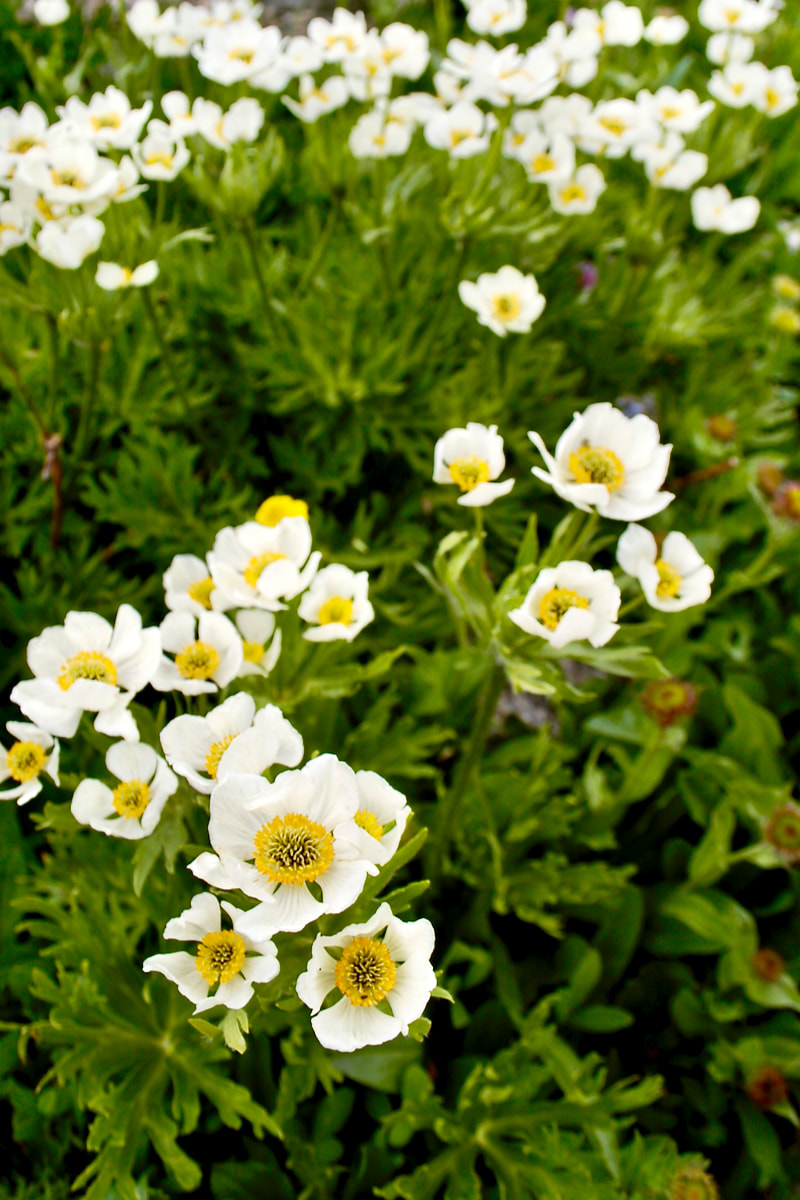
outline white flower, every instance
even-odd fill
[[[256,711],[255,700],[247,693],[237,693],[204,716],[182,715],[169,722],[161,732],[161,744],[168,762],[198,792],[209,795],[216,784],[233,771],[259,775],[275,763],[295,768],[302,759],[303,743],[299,734],[274,705],[268,705]]]
[[[708,157],[701,152],[684,149],[684,141],[678,133],[668,133],[664,143],[660,145],[644,145],[636,148],[634,156],[644,163],[646,175],[653,186],[685,191],[692,187],[706,174],[708,167]]]
[[[313,43],[306,36],[295,36],[289,38],[287,43],[283,50],[282,61],[290,77],[316,71],[322,66],[324,59],[321,48]]]
[[[731,60],[726,63],[722,71],[713,72],[708,82],[708,92],[726,106],[740,108],[753,103],[761,88],[766,70],[762,63]]]
[[[518,609],[509,612],[509,618],[526,633],[546,639],[555,648],[560,649],[576,641],[588,640],[594,648],[604,646],[618,630],[617,618],[621,599],[620,589],[615,585],[611,571],[595,570],[586,562],[566,561],[553,568],[547,568],[541,571]]]
[[[177,790],[179,780],[151,747],[143,744],[125,741],[116,743],[109,748],[105,760],[108,771],[121,781],[113,790],[98,780],[85,778],[74,791],[70,810],[77,821],[105,834],[130,840],[143,838],[152,833],[159,820],[167,799]]]
[[[127,708],[131,698],[151,681],[160,659],[159,632],[154,628],[142,629],[141,617],[130,605],[122,605],[118,611],[114,627],[97,614],[86,612],[68,612],[63,626],[49,627],[29,643],[27,650],[28,664],[36,679],[17,683],[10,696],[29,719],[48,732],[61,737],[73,737],[83,711],[96,712],[95,729],[110,736],[138,740],[138,730]]]
[[[756,197],[750,196],[733,199],[727,188],[722,183],[710,188],[699,188],[691,195],[691,206],[693,221],[696,228],[702,231],[713,230],[728,234],[740,233],[751,229],[758,219],[760,211],[760,202]]]
[[[428,65],[430,54],[428,36],[422,31],[415,30],[412,26],[399,22],[392,22],[381,31],[380,36],[384,60],[394,76],[415,80],[421,75]]]
[[[574,28],[579,34],[585,31],[595,34],[603,45],[608,46],[624,45],[630,47],[638,44],[644,34],[644,23],[640,9],[634,6],[626,5],[620,0],[610,0],[599,13],[587,8],[579,8],[575,14]]]
[[[509,332],[527,333],[544,309],[546,301],[539,291],[537,282],[533,274],[525,275],[513,266],[505,265],[497,273],[482,273],[475,282],[464,280],[459,283],[458,294],[463,303],[477,313],[479,323],[485,326],[502,338]]]
[[[158,264],[154,261],[149,261],[131,269],[112,262],[102,262],[98,263],[95,277],[95,281],[101,289],[109,291],[146,286],[153,282],[158,276]]]
[[[361,101],[389,96],[392,85],[392,72],[385,55],[385,50],[377,30],[370,30],[358,50],[341,64],[352,97]]]
[[[39,777],[44,771],[58,787],[59,744],[50,734],[34,725],[23,722],[9,721],[6,727],[15,740],[8,750],[0,743],[0,785],[11,779],[12,787],[0,791],[0,800],[16,800],[19,805],[25,804],[36,796],[43,787]]]
[[[132,148],[133,159],[141,175],[146,179],[172,181],[190,161],[190,152],[182,141],[177,140],[173,134],[157,131],[158,124],[166,131],[165,123],[151,121],[148,127],[148,133],[141,143]]]
[[[660,87],[654,95],[645,89],[636,94],[636,103],[647,111],[663,128],[684,134],[696,131],[704,120],[714,109],[714,101],[700,102],[696,93],[690,89],[679,91],[671,86]]]
[[[438,483],[457,484],[462,493],[458,500],[461,505],[475,507],[486,506],[501,496],[508,494],[513,487],[515,481],[509,480],[499,483],[490,482],[500,475],[505,465],[502,437],[498,434],[496,424],[489,427],[469,421],[465,428],[452,428],[435,444],[433,480]]]
[[[345,9],[337,7],[330,22],[320,17],[313,18],[308,22],[307,35],[312,43],[320,48],[327,63],[339,62],[358,52],[367,35],[366,19],[362,12],[352,13]]]
[[[211,594],[214,588],[214,584],[205,561],[194,555],[185,554],[175,556],[162,578],[165,594],[165,604],[171,611],[187,611],[199,617],[203,613],[212,609]]]
[[[303,516],[285,518],[274,526],[266,526],[257,521],[250,521],[238,527],[226,527],[218,532],[207,560],[214,587],[211,597],[211,604],[215,610],[237,607],[246,608],[260,607],[276,612],[286,607],[283,601],[292,599],[308,587],[316,572],[321,556],[319,552],[311,552],[312,537],[308,521]]]
[[[660,552],[654,535],[642,526],[632,524],[621,536],[617,549],[617,561],[624,571],[637,579],[641,585],[648,603],[654,608],[668,612],[676,612],[706,602],[710,595],[714,572],[704,561],[691,542],[680,532],[671,532],[665,536]]]
[[[194,102],[192,111],[198,132],[212,145],[223,150],[228,150],[236,142],[252,143],[256,139],[264,121],[264,109],[255,99],[247,97],[236,100],[226,112],[213,102],[199,97]]]
[[[515,150],[514,156],[523,164],[530,182],[556,183],[569,180],[575,172],[575,149],[573,141],[564,133],[556,132],[547,134],[536,132],[530,132]]]
[[[452,108],[434,114],[425,122],[423,133],[426,142],[434,148],[448,150],[451,156],[455,158],[470,157],[486,150],[489,144],[489,135],[494,126],[494,119],[491,114],[485,114],[475,105],[467,101],[458,101]]]
[[[689,23],[685,18],[677,14],[663,15],[656,14],[644,29],[644,38],[653,45],[670,45],[678,43],[685,37],[689,30]]]
[[[34,0],[33,7],[33,16],[41,26],[52,26],[63,23],[70,16],[70,10],[67,0]]]
[[[325,913],[341,912],[354,902],[362,890],[367,874],[376,874],[377,868],[361,853],[355,817],[361,803],[355,773],[333,755],[326,754],[313,759],[301,769],[283,771],[272,784],[256,775],[231,774],[213,789],[210,805],[209,839],[218,856],[205,852],[189,865],[193,873],[217,888],[237,889],[258,900],[271,902],[270,918],[276,930],[297,931]]]
[[[654,141],[660,133],[659,125],[648,107],[624,98],[618,98],[599,102],[584,123],[580,133],[580,144],[587,152],[594,153],[602,151],[609,157],[621,157],[639,143]]]
[[[366,571],[356,573],[341,564],[331,564],[320,571],[301,600],[298,611],[300,618],[314,626],[303,633],[304,638],[309,641],[353,640],[374,617],[374,609],[367,597],[369,577]]]
[[[499,37],[519,29],[524,25],[527,15],[527,7],[526,0],[472,0],[468,7],[467,24],[475,33]]]
[[[697,15],[701,24],[712,31],[739,32],[749,34],[762,32],[777,16],[777,10],[764,3],[759,3],[755,0],[701,0]]]
[[[584,215],[594,211],[599,197],[607,187],[601,171],[593,164],[589,163],[579,167],[571,179],[549,184],[548,191],[551,205],[555,211],[565,215],[579,214]]]
[[[19,112],[9,107],[0,109],[0,181],[6,186],[15,174],[17,166],[27,153],[34,148],[41,149],[46,148],[49,132],[49,125],[47,116],[39,106],[32,101],[28,101]]]
[[[299,81],[299,103],[286,96],[282,97],[282,101],[293,114],[306,123],[316,122],[320,117],[346,104],[351,99],[347,83],[341,76],[333,76],[317,86],[311,74],[303,74]]]
[[[569,31],[563,21],[557,21],[549,26],[545,38],[541,44],[552,54],[556,62],[559,80],[574,88],[582,88],[596,76],[598,68],[598,61],[597,57],[602,45],[600,38],[595,28],[574,28]]]
[[[243,661],[236,678],[248,675],[268,675],[276,664],[280,655],[282,638],[281,631],[275,628],[275,616],[270,612],[262,609],[240,610],[235,617],[235,624],[242,638]]]
[[[20,180],[31,185],[41,194],[48,205],[85,205],[98,200],[108,201],[117,189],[118,174],[115,163],[100,156],[92,145],[84,139],[61,136],[49,142],[45,150],[38,149],[23,156],[17,168]]]
[[[307,969],[297,980],[298,997],[314,1012],[311,1023],[318,1040],[328,1049],[348,1053],[365,1046],[382,1044],[408,1032],[409,1027],[422,1013],[436,984],[436,977],[429,960],[434,946],[434,929],[427,919],[404,923],[393,915],[388,904],[383,903],[369,922],[348,926],[338,934],[328,937],[316,935]],[[332,992],[337,1001],[327,1008],[321,1007]],[[377,1007],[384,999],[391,1010],[391,1015]],[[329,948],[342,950],[339,958],[330,957]]]
[[[100,148],[130,149],[139,139],[142,129],[152,110],[152,101],[148,100],[139,109],[132,109],[128,97],[112,84],[104,93],[93,94],[87,106],[76,96],[70,97],[63,106],[58,106],[56,110],[61,118],[65,132],[78,139],[84,140]]]
[[[98,249],[105,231],[103,223],[93,216],[84,214],[62,224],[55,221],[49,221],[38,233],[36,239],[36,249],[42,258],[61,269],[75,269],[81,265],[84,260]]]
[[[712,35],[709,39],[706,46],[706,54],[710,62],[719,65],[724,65],[729,62],[749,62],[752,58],[755,47],[754,39],[746,35],[721,32]]]
[[[230,683],[240,669],[243,657],[241,638],[230,620],[218,612],[202,612],[197,620],[189,611],[175,611],[168,614],[159,627],[162,649],[175,655],[174,662],[163,656],[151,680],[153,687],[161,691],[177,690],[188,696],[214,692]]]
[[[0,202],[0,255],[4,254],[9,250],[27,241],[32,227],[32,217],[29,211],[12,201]]]
[[[765,70],[755,91],[751,102],[757,109],[771,118],[779,117],[798,104],[798,84],[788,66],[780,66],[770,70]]]
[[[355,774],[359,798],[359,807],[354,819],[359,833],[351,833],[351,838],[360,849],[362,857],[379,866],[389,862],[398,849],[411,811],[404,796],[385,781],[381,776],[371,771],[360,771]]]
[[[550,473],[534,467],[532,473],[549,485],[561,496],[583,511],[595,509],[601,515],[612,519],[629,521],[645,518],[663,510],[674,497],[670,493],[659,491],[667,472],[672,445],[660,445],[658,425],[643,413],[629,418],[607,401],[589,406],[583,414],[575,413],[571,424],[558,440],[554,457],[548,453],[539,433],[529,432],[528,436],[541,452]]]
[[[207,78],[224,85],[229,85],[254,78],[275,67],[281,51],[281,34],[276,26],[262,27],[256,20],[240,19],[226,26],[210,31],[202,45],[193,48],[200,72]],[[282,71],[282,80],[287,77]]]
[[[390,120],[387,113],[375,108],[358,119],[348,138],[348,145],[354,157],[361,158],[367,157],[380,158],[405,154],[410,145],[414,126],[397,120]]]
[[[150,956],[143,963],[144,972],[157,971],[176,984],[180,993],[195,1004],[195,1013],[203,1012],[220,1004],[230,1009],[241,1009],[248,1003],[254,992],[253,984],[270,982],[279,972],[277,951],[271,937],[274,928],[268,919],[268,905],[258,905],[248,911],[239,910],[225,900],[221,903],[209,892],[193,897],[190,908],[168,922],[163,932],[166,939],[198,942],[196,955],[184,951]],[[224,909],[231,921],[232,929],[222,931],[220,908]]]

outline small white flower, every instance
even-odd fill
[[[589,406],[583,414],[575,413],[571,424],[558,440],[554,457],[549,454],[539,434],[531,431],[528,436],[541,452],[550,473],[534,467],[532,473],[549,485],[561,496],[583,511],[595,509],[601,515],[612,519],[629,521],[645,518],[663,510],[674,498],[671,493],[658,491],[666,476],[672,445],[660,445],[658,425],[643,413],[628,417],[607,401]]]
[[[463,303],[477,313],[479,323],[485,326],[502,338],[509,332],[527,333],[543,311],[546,301],[539,291],[537,281],[532,274],[524,275],[515,267],[506,264],[497,273],[482,273],[475,282],[463,280],[459,283],[458,294]]]
[[[308,521],[302,517],[287,517],[274,526],[268,526],[254,520],[237,527],[226,527],[218,532],[207,560],[214,587],[211,597],[212,607],[216,610],[238,607],[247,608],[261,607],[275,612],[287,607],[283,601],[290,600],[306,589],[315,575],[321,556],[319,552],[311,552],[312,537]]]
[[[603,152],[609,157],[621,157],[639,143],[655,141],[660,131],[658,121],[648,106],[623,98],[598,102],[581,130],[580,145],[590,153]]]
[[[679,91],[672,87],[665,86],[660,88],[653,94],[646,90],[637,93],[636,103],[647,111],[663,128],[683,134],[695,132],[714,108],[714,101],[700,102],[696,93],[690,89]]]
[[[239,910],[225,900],[221,903],[209,892],[193,897],[190,908],[168,922],[163,933],[166,939],[198,942],[195,955],[184,951],[150,956],[143,963],[144,972],[157,971],[176,984],[180,993],[195,1004],[195,1013],[203,1012],[219,1004],[231,1009],[241,1009],[250,1001],[254,991],[253,984],[270,982],[280,972],[277,951],[271,937],[273,930],[266,905],[258,905],[248,911]],[[231,920],[232,930],[222,930],[220,907]]]
[[[165,592],[165,605],[172,611],[187,611],[198,617],[203,613],[212,609],[211,594],[214,588],[214,584],[205,561],[194,555],[185,554],[175,556],[162,579]]]
[[[472,0],[468,7],[467,24],[475,33],[499,37],[519,29],[524,25],[527,15],[527,7],[526,0]]]
[[[392,22],[381,30],[380,37],[384,60],[394,76],[414,80],[418,79],[428,65],[430,54],[428,36],[423,31],[419,31],[407,24],[399,22]]]
[[[595,28],[575,28],[568,30],[563,21],[557,21],[549,26],[545,38],[541,44],[552,54],[556,62],[559,80],[574,88],[582,88],[596,76],[598,69],[598,54],[603,46]]]
[[[688,21],[683,17],[677,14],[654,16],[644,30],[644,39],[654,45],[669,45],[676,44],[682,40],[688,32],[690,27]]]
[[[691,542],[680,532],[671,532],[665,536],[660,552],[654,535],[642,526],[632,524],[621,536],[617,549],[617,561],[625,572],[638,580],[641,585],[648,603],[654,608],[667,612],[674,612],[705,603],[710,595],[714,572],[704,561]]]
[[[50,627],[29,642],[27,650],[28,664],[36,679],[19,682],[12,691],[11,698],[29,719],[48,732],[60,737],[73,737],[83,711],[96,712],[95,729],[110,736],[138,740],[138,731],[127,706],[133,696],[151,681],[160,659],[159,631],[154,628],[143,629],[140,616],[130,605],[121,605],[114,627],[96,613],[70,612],[62,626]]]
[[[379,866],[389,862],[398,849],[411,811],[404,796],[390,785],[379,775],[371,771],[358,771],[356,777],[359,800],[359,807],[354,819],[360,833],[351,835],[363,858]]]
[[[112,84],[104,93],[95,93],[86,105],[76,96],[70,97],[63,106],[58,106],[56,110],[61,118],[65,133],[80,139],[85,140],[99,148],[131,149],[139,138],[143,127],[152,110],[152,101],[147,100],[141,108],[132,109],[128,97]]]
[[[557,132],[549,134],[530,132],[516,149],[514,155],[523,165],[530,181],[556,184],[569,180],[575,173],[575,145],[567,134]]]
[[[355,572],[341,564],[332,564],[319,571],[308,590],[302,598],[298,611],[300,618],[314,626],[303,633],[304,638],[309,641],[353,640],[374,617],[374,609],[368,598],[369,577],[367,571]]]
[[[373,111],[364,114],[358,119],[349,136],[348,145],[354,157],[363,158],[367,157],[380,158],[405,154],[410,145],[414,126],[397,120],[390,120],[387,114],[376,107]]]
[[[340,76],[332,76],[317,86],[311,74],[303,74],[299,81],[299,103],[287,96],[282,97],[282,101],[295,116],[306,123],[314,123],[322,116],[348,103],[350,94],[346,80]]]
[[[174,90],[162,95],[160,102],[162,111],[167,118],[167,126],[174,140],[180,142],[196,132],[196,122],[192,112],[192,105],[186,94],[178,90]]]
[[[762,32],[776,17],[778,11],[769,5],[755,0],[701,0],[697,14],[699,22],[709,30],[729,33],[738,32],[749,34]]]
[[[708,157],[701,152],[684,149],[684,141],[678,133],[668,133],[664,143],[660,145],[644,145],[636,148],[635,156],[644,163],[646,175],[653,186],[685,191],[691,188],[706,174],[708,167]]]
[[[8,250],[26,242],[30,234],[33,218],[29,211],[12,201],[0,202],[0,255],[5,254]]]
[[[755,48],[755,40],[747,35],[721,32],[712,35],[709,39],[706,46],[706,55],[711,62],[717,65],[723,66],[729,62],[745,63],[751,61]]]
[[[6,726],[14,741],[8,750],[0,743],[0,785],[10,779],[13,786],[0,791],[0,800],[16,800],[19,805],[25,804],[39,794],[42,788],[40,776],[44,771],[58,787],[59,744],[50,734],[34,725],[23,722],[9,721]]]
[[[771,70],[765,70],[751,102],[759,110],[771,118],[775,118],[782,115],[798,104],[798,84],[788,66],[779,66]]]
[[[77,821],[105,834],[130,840],[147,837],[157,825],[167,800],[178,788],[178,779],[151,747],[140,743],[122,741],[110,746],[105,758],[107,770],[121,781],[113,790],[98,780],[85,778],[74,791],[70,810]]]
[[[226,113],[214,102],[199,97],[194,102],[192,110],[198,132],[212,145],[219,149],[228,150],[236,142],[252,143],[256,139],[264,121],[264,109],[254,98],[244,97],[234,102]]]
[[[598,36],[602,45],[609,46],[622,45],[632,47],[641,41],[644,31],[644,23],[640,8],[625,4],[620,0],[609,0],[599,12],[584,8],[578,9],[575,15],[574,27],[579,33],[585,28]]]
[[[383,903],[369,922],[349,926],[331,937],[316,936],[307,970],[297,979],[297,995],[314,1012],[311,1023],[319,1042],[329,1049],[347,1054],[364,1046],[382,1044],[408,1032],[409,1026],[423,1013],[437,980],[429,961],[434,945],[434,929],[427,919],[404,923],[393,915],[388,904]],[[329,1007],[322,1006],[332,993],[337,1001]],[[377,1007],[384,1000],[388,1003],[391,1015]],[[333,958],[328,949],[342,951],[340,956]]]
[[[601,171],[593,164],[589,163],[579,167],[571,179],[550,184],[548,188],[550,202],[554,210],[564,215],[585,215],[594,211],[599,197],[607,187]]]
[[[459,101],[451,108],[432,115],[424,124],[423,134],[426,141],[432,148],[447,150],[453,158],[471,157],[486,150],[489,145],[489,136],[496,123],[491,113],[487,115],[475,105],[467,101]]]
[[[315,72],[323,65],[324,58],[321,48],[310,41],[307,37],[301,35],[289,38],[287,43],[283,50],[282,61],[291,78],[304,74]]]
[[[139,172],[145,179],[171,181],[179,174],[190,161],[190,152],[182,141],[177,140],[174,134],[166,132],[167,127],[161,122],[151,121],[148,127],[148,133],[141,143],[132,148],[133,159]],[[162,131],[158,131],[159,124]]]
[[[553,568],[547,568],[541,571],[518,609],[509,612],[509,618],[528,634],[546,639],[554,648],[560,649],[576,641],[588,640],[594,648],[604,646],[618,630],[617,618],[621,599],[620,589],[615,585],[611,571],[595,570],[586,562],[566,561]]]
[[[693,222],[697,229],[703,231],[713,230],[727,234],[732,234],[744,232],[752,228],[758,219],[760,211],[760,202],[755,196],[749,196],[733,199],[727,188],[722,183],[710,188],[699,188],[691,195],[691,206]]]
[[[175,611],[168,614],[159,627],[162,649],[175,655],[174,662],[163,656],[152,678],[152,686],[161,691],[177,690],[186,695],[210,693],[227,686],[238,673],[243,659],[242,642],[237,630],[230,620],[218,612],[203,612],[197,619],[189,611]]]
[[[62,224],[56,221],[50,221],[37,233],[35,247],[41,257],[61,269],[76,269],[93,253],[98,249],[105,231],[103,223],[93,216],[84,214]]]
[[[741,108],[753,103],[761,90],[766,70],[762,63],[731,60],[726,63],[722,71],[714,71],[708,80],[708,92],[723,104],[730,107]]]
[[[282,639],[281,631],[276,629],[275,616],[270,612],[262,609],[240,610],[235,617],[235,624],[242,638],[243,662],[237,675],[237,679],[247,675],[268,675],[277,663],[280,655]]]
[[[158,264],[154,261],[148,261],[132,269],[115,263],[105,262],[98,263],[95,277],[95,281],[101,289],[109,291],[147,286],[158,277]]]
[[[469,422],[465,428],[452,428],[435,443],[433,482],[458,485],[462,493],[458,500],[461,505],[475,507],[486,506],[501,496],[508,494],[514,486],[513,479],[498,483],[493,482],[503,471],[505,464],[502,437],[498,434],[496,424],[488,427],[479,423]]]
[[[338,6],[334,11],[331,22],[317,16],[308,22],[307,35],[310,41],[322,51],[325,61],[330,63],[342,61],[358,52],[367,36],[366,18],[362,12],[352,13]]]
[[[62,23],[67,20],[70,14],[70,9],[67,0],[34,0],[33,7],[33,14],[36,21],[43,26],[53,26]]]
[[[270,919],[276,930],[297,931],[324,914],[340,912],[349,907],[361,892],[367,875],[378,872],[371,858],[365,858],[360,848],[361,835],[354,819],[361,803],[355,773],[331,754],[315,757],[301,769],[283,771],[272,784],[252,774],[230,774],[212,790],[210,806],[209,839],[216,854],[203,853],[189,865],[193,873],[217,888],[238,889],[255,899],[271,903]]]
[[[275,67],[281,51],[281,34],[276,26],[263,27],[255,20],[241,19],[212,31],[200,46],[193,47],[193,53],[197,60],[199,70],[205,77],[223,85],[228,85],[252,79]]]
[[[302,759],[303,743],[299,734],[274,705],[268,705],[256,711],[254,698],[245,693],[236,693],[204,717],[181,714],[162,729],[161,742],[167,760],[176,772],[185,778],[195,790],[203,794],[210,794],[216,784],[233,771],[259,775],[275,763],[295,768]]]

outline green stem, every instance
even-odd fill
[[[487,741],[497,703],[506,681],[505,672],[500,664],[494,663],[486,677],[479,697],[472,728],[472,734],[466,750],[455,771],[451,787],[438,807],[426,853],[426,874],[432,881],[441,876],[445,867],[447,851],[455,816],[477,769]]]
[[[57,316],[48,311],[45,315],[49,341],[50,355],[50,370],[48,408],[48,423],[52,425],[55,418],[57,399],[59,391],[60,372],[59,367],[59,329]]]
[[[261,266],[252,220],[244,220],[241,226],[243,236],[248,248],[254,275],[256,279],[263,303],[269,319],[272,315],[269,296]]]
[[[35,403],[24,385],[17,369],[4,350],[0,348],[0,361],[9,373],[23,402],[27,408],[32,418],[43,443],[47,440],[48,432],[45,423]]]
[[[329,245],[339,214],[339,206],[335,202],[331,207],[321,234],[317,240],[315,248],[297,285],[297,296],[302,295],[307,288]]]
[[[102,353],[100,345],[94,338],[90,343],[89,354],[89,365],[79,419],[78,427],[72,446],[72,468],[74,472],[82,460],[89,440],[89,433],[98,387],[100,362]]]

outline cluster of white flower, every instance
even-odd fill
[[[577,508],[616,520],[635,522],[661,512],[675,497],[660,489],[666,477],[672,446],[661,444],[657,424],[643,413],[630,417],[607,402],[592,405],[582,414],[577,414],[559,440],[553,457],[536,431],[527,435],[540,451],[548,469],[533,468],[532,473]],[[617,631],[621,592],[610,571],[593,569],[589,563],[572,560],[541,570],[519,607],[507,614],[518,627],[559,649],[585,639],[594,647],[604,646]],[[617,560],[622,570],[638,580],[649,605],[664,612],[682,611],[709,599],[714,574],[685,535],[674,531],[661,540],[638,524],[630,524],[617,545]],[[485,506],[512,490],[513,480],[495,484],[505,465],[503,442],[495,427],[469,422],[465,429],[451,429],[435,444],[433,481],[459,486],[459,504],[475,507]]]
[[[319,569],[320,553],[313,551],[305,502],[278,495],[263,502],[254,521],[221,530],[207,559],[177,555],[163,577],[169,613],[159,628],[143,628],[138,612],[122,604],[113,627],[98,614],[74,612],[30,642],[27,661],[35,678],[16,684],[11,696],[31,723],[9,721],[13,745],[1,748],[0,783],[11,782],[0,796],[24,804],[40,792],[42,772],[58,783],[59,739],[74,737],[84,712],[95,713],[94,728],[113,739],[104,763],[116,786],[88,777],[75,788],[70,809],[77,821],[110,836],[137,840],[151,835],[182,776],[198,793],[210,796],[210,847],[189,865],[194,874],[217,889],[238,891],[259,902],[247,912],[222,902],[233,928],[222,930],[220,903],[209,892],[195,897],[189,910],[167,924],[165,937],[199,942],[196,953],[159,954],[146,959],[144,970],[163,972],[202,1011],[217,1005],[241,1009],[253,995],[253,984],[271,981],[280,970],[272,937],[280,931],[298,931],[324,914],[343,912],[357,900],[367,879],[396,853],[411,811],[404,797],[373,771],[354,772],[332,755],[321,755],[297,770],[303,756],[303,739],[273,704],[258,707],[250,694],[238,691],[204,716],[180,715],[159,734],[165,758],[140,740],[129,702],[146,687],[192,695],[214,693],[249,673],[267,674],[275,665],[282,645],[275,615],[301,594],[299,609],[307,641],[352,640],[375,614],[367,597],[368,577],[337,564]],[[316,938],[308,968],[298,981],[298,994],[315,1013],[311,1023],[324,1045],[343,1052],[393,1039],[421,1015],[436,981],[430,963],[434,933],[428,920],[403,924],[384,903],[366,924],[349,926],[334,938]],[[276,766],[288,768],[270,783],[263,774]],[[336,965],[330,960],[329,946],[341,949]]]

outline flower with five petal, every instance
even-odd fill
[[[474,507],[486,506],[498,498],[509,493],[515,484],[513,480],[494,482],[504,469],[505,463],[502,437],[498,434],[496,425],[487,427],[479,423],[468,422],[465,428],[450,429],[435,443],[433,481],[442,484],[456,484],[463,494],[457,499],[460,505]]]
[[[39,777],[44,771],[58,787],[59,743],[48,733],[31,723],[10,721],[6,727],[15,740],[8,750],[0,743],[0,785],[11,779],[11,786],[0,792],[0,799],[9,800],[15,799],[19,805],[25,804],[36,796],[43,788]]]
[[[546,300],[539,291],[537,281],[533,275],[524,275],[515,267],[506,264],[497,273],[482,273],[475,282],[464,280],[459,283],[458,294],[463,303],[477,313],[479,323],[486,326],[498,336],[505,337],[508,332],[526,333],[543,312]]]
[[[220,612],[202,612],[198,618],[188,611],[172,611],[162,622],[159,628],[163,650],[174,655],[174,662],[163,655],[151,681],[153,686],[160,691],[177,690],[188,696],[211,692],[224,687],[236,677],[243,660],[242,640],[236,628],[230,620]]]
[[[330,564],[317,574],[310,587],[301,600],[298,611],[300,618],[313,626],[302,634],[307,641],[353,640],[374,617],[374,609],[367,597],[369,578],[367,571],[355,572],[341,564]]]
[[[610,571],[593,569],[588,563],[580,561],[566,561],[553,568],[546,568],[541,571],[519,607],[508,614],[510,619],[527,633],[545,639],[558,650],[576,641],[588,640],[594,647],[604,646],[620,628],[615,622],[619,611],[621,595]]]
[[[617,549],[617,561],[624,571],[639,580],[648,603],[654,608],[667,612],[674,612],[705,603],[710,595],[714,572],[704,561],[689,539],[679,532],[671,532],[666,535],[660,548],[653,534],[642,526],[633,524],[621,536]]]
[[[179,781],[166,764],[149,745],[122,741],[109,747],[105,760],[108,771],[121,781],[113,790],[97,779],[84,779],[74,791],[70,810],[77,821],[105,834],[130,840],[147,837],[158,823],[166,801],[177,789]]]

